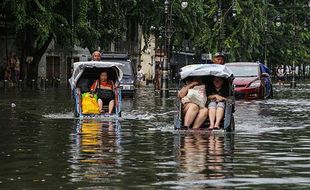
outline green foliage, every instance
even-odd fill
[[[13,13],[16,18],[16,29],[18,30],[23,28],[26,24],[25,19],[26,21],[26,2],[22,0],[16,0],[15,2],[11,2],[14,4],[12,6],[15,11]]]
[[[173,47],[180,50],[184,48],[184,42],[190,42],[196,49],[208,52],[224,51],[229,53],[230,61],[249,61],[264,60],[265,54],[268,61],[275,65],[283,63],[291,64],[292,60],[309,63],[309,41],[310,37],[309,20],[309,7],[306,6],[308,0],[295,1],[296,10],[294,12],[294,1],[283,0],[281,5],[278,0],[265,0],[261,1],[251,0],[244,1],[240,0],[231,0],[223,1],[220,8],[218,0],[188,0],[188,7],[183,10],[180,4],[182,0],[170,0],[171,10],[173,14],[173,22],[174,34],[172,38]],[[164,34],[164,0],[128,0],[124,1],[108,0],[75,0],[73,5],[69,1],[51,0],[47,1],[43,0],[26,1],[22,0],[4,0],[1,4],[2,10],[10,17],[14,17],[17,34],[26,30],[32,31],[30,37],[34,39],[34,47],[41,47],[51,36],[64,46],[71,46],[71,37],[75,44],[84,47],[88,47],[91,51],[99,46],[108,47],[111,42],[120,41],[130,32],[129,23],[137,23],[142,27],[143,35],[147,38],[152,33],[156,35],[158,45],[163,44]],[[282,23],[281,27],[276,27],[275,22],[278,15]],[[231,16],[233,8],[236,12],[236,17]],[[303,22],[309,22],[305,30]],[[73,21],[71,13],[73,7]],[[216,16],[218,21],[213,22]],[[218,15],[220,10],[222,15]]]

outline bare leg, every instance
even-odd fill
[[[224,109],[220,107],[219,106],[216,110],[216,122],[214,128],[219,128],[220,123],[224,115]]]
[[[103,103],[101,99],[99,97],[98,101],[99,111],[102,112],[103,110]]]
[[[185,112],[184,122],[184,126],[185,126],[189,127],[193,122],[196,117],[197,113],[198,113],[199,109],[197,105],[192,103],[187,103],[185,106],[184,112]]]
[[[209,129],[213,129],[214,128],[215,118],[216,112],[215,108],[209,108],[209,116],[210,124]]]
[[[159,78],[158,81],[158,90],[162,89],[161,88],[161,78]]]
[[[204,109],[200,109],[197,116],[196,117],[195,122],[194,120],[193,128],[195,129],[201,127],[201,126],[204,122],[208,116],[208,109],[206,108],[202,108]]]
[[[111,114],[113,110],[114,106],[114,100],[111,100],[109,103],[109,114]]]
[[[114,131],[114,126],[111,121],[110,123],[109,121],[108,126],[108,131]]]
[[[157,79],[156,84],[156,90],[160,90],[160,83],[159,79]]]

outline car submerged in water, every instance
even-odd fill
[[[263,64],[259,62],[234,62],[230,63],[226,63],[225,66],[232,70],[235,78],[233,82],[234,86],[235,98],[238,99],[244,99],[248,100],[257,99],[264,99],[273,97],[273,89],[271,81],[270,72],[268,68]]]

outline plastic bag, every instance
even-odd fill
[[[82,94],[82,100],[85,96],[89,96],[91,94],[88,92]],[[97,102],[98,98],[98,96],[95,92],[95,94],[93,94],[93,96],[96,100]]]
[[[99,108],[97,101],[95,97],[91,97],[89,93],[85,93],[85,95],[83,95],[82,100],[82,113],[85,114],[98,114],[100,113]]]
[[[205,85],[201,85],[197,86],[192,87],[194,88],[189,89],[187,94],[182,100],[183,105],[185,103],[186,103],[190,102],[196,104],[201,108],[204,108],[206,104],[207,100],[206,92],[205,87]]]

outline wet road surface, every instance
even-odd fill
[[[176,110],[174,97],[163,100],[151,88],[139,89],[133,99],[128,98],[123,101],[123,120],[116,122],[108,122],[97,120],[81,120],[73,118],[73,104],[69,89],[26,90],[22,91],[11,89],[4,91],[0,91],[0,189],[134,189],[251,189],[255,188],[264,189],[310,189],[310,110],[309,87],[294,89],[275,87],[275,99],[258,101],[237,101],[235,114],[236,130],[234,134],[227,134],[215,132],[194,132],[180,133],[173,130],[173,118]]]

